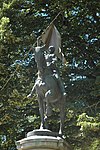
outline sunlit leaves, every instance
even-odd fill
[[[87,133],[88,135],[89,131],[99,132],[100,130],[100,124],[99,119],[98,121],[95,117],[91,117],[89,116],[85,113],[84,113],[80,115],[79,116],[77,120],[77,126],[78,126],[82,127],[79,129],[84,133],[82,134],[86,133],[85,134]]]
[[[0,141],[2,146],[0,149],[7,150],[15,149],[14,140],[23,138],[27,132],[37,128],[39,128],[40,120],[39,112],[38,107],[38,102],[35,94],[31,100],[26,97],[29,93],[34,83],[37,76],[37,72],[36,65],[33,55],[34,51],[31,47],[38,37],[56,16],[60,11],[61,13],[58,17],[54,22],[54,23],[61,34],[62,40],[62,50],[64,53],[67,61],[66,65],[61,64],[61,62],[57,64],[60,71],[61,78],[62,78],[64,83],[67,95],[66,102],[66,113],[64,134],[69,140],[75,150],[78,149],[82,150],[85,149],[97,150],[98,148],[99,115],[100,83],[100,67],[99,63],[100,59],[99,54],[99,16],[100,18],[99,9],[99,1],[89,0],[90,1],[82,0],[77,1],[75,0],[71,1],[67,0],[56,0],[52,1],[48,0],[1,0],[0,3],[0,71],[0,85],[1,91],[0,96],[0,115],[1,119],[0,126]],[[53,116],[54,121],[49,121],[51,129],[56,130],[58,126],[57,115],[56,111]],[[92,147],[87,147],[89,143]],[[27,52],[31,49],[30,53]],[[96,149],[91,149],[94,147]],[[86,145],[84,143],[85,141]]]

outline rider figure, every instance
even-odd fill
[[[57,78],[59,86],[61,89],[64,95],[66,95],[64,86],[61,80],[59,73],[59,71],[56,66],[57,58],[55,55],[55,50],[54,46],[50,46],[48,49],[48,53],[49,52],[46,56],[46,59],[47,65],[50,69],[52,72],[54,77],[55,76]]]

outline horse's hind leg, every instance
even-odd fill
[[[61,99],[62,103],[60,106],[60,127],[59,134],[63,134],[64,123],[65,117],[65,102],[62,100]]]
[[[38,96],[39,108],[40,115],[41,119],[41,122],[40,129],[43,129],[44,127],[44,112],[43,99],[42,98]]]
[[[52,99],[52,94],[50,89],[49,91],[47,91],[45,95],[46,103],[46,116],[48,117],[52,115],[52,110],[50,102]]]

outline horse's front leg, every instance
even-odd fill
[[[42,98],[38,96],[39,109],[41,120],[41,122],[40,129],[44,129],[44,105],[43,107],[44,103],[43,105],[43,99]]]
[[[36,85],[34,85],[30,93],[27,97],[29,98],[33,96],[35,89]]]

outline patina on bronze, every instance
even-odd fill
[[[34,95],[35,90],[37,95],[39,106],[39,108],[41,120],[40,130],[41,129],[47,128],[47,126],[45,126],[46,119],[52,114],[52,108],[55,107],[59,108],[60,112],[60,125],[59,134],[62,134],[63,132],[64,123],[65,111],[65,103],[66,95],[64,87],[61,79],[59,75],[58,70],[55,63],[56,62],[56,58],[54,55],[54,50],[55,50],[53,46],[52,46],[48,48],[50,49],[46,50],[45,46],[41,47],[39,46],[35,48],[35,60],[37,64],[38,74],[38,76],[32,89],[28,97],[32,97],[33,93]]]

